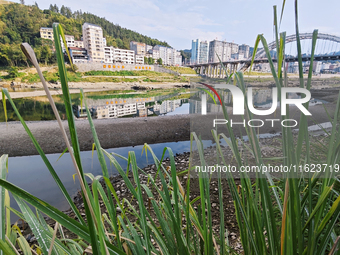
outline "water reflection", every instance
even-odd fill
[[[87,99],[87,102],[92,118],[101,119],[111,118],[132,117],[145,117],[154,116],[165,115],[176,112],[176,114],[189,114],[188,99],[178,99],[166,100],[166,99],[175,97],[180,94],[170,94],[165,96],[143,97],[133,97],[129,98],[121,96],[114,97],[107,99]],[[79,105],[74,105],[73,108],[76,118],[86,118],[87,116],[84,109]]]

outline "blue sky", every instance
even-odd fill
[[[281,12],[282,0],[226,0],[222,1],[212,0],[177,0],[171,1],[157,0],[55,0],[51,2],[46,0],[36,0],[41,9],[47,9],[51,3],[59,6],[64,5],[69,7],[74,11],[80,9],[84,12],[91,12],[121,26],[169,43],[173,47],[177,49],[191,49],[191,39],[213,40],[214,39],[232,41],[239,44],[245,43],[253,47],[257,34],[263,33],[268,41],[273,41],[273,5],[277,5],[279,14]],[[340,0],[299,0],[299,20],[300,32],[310,32],[318,28],[320,33],[328,33],[340,36],[340,16],[338,12],[340,5]],[[294,0],[286,0],[286,5],[280,31],[286,31],[288,35],[294,33]],[[34,4],[34,0],[24,0],[27,5]]]

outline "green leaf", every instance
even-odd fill
[[[3,89],[2,90],[2,100],[4,112],[5,118],[6,123],[7,121],[7,111],[6,100],[5,95]]]
[[[18,244],[24,255],[31,255],[32,253],[29,245],[25,238],[22,235],[17,238],[17,240]]]
[[[52,166],[50,162],[47,158],[45,154],[37,141],[26,124],[15,105],[7,90],[8,89],[3,89],[3,90],[16,114],[23,126],[26,132],[32,141],[38,152],[45,164],[64,196],[68,202],[73,211],[77,216],[80,219],[81,223],[85,225],[85,223],[80,215],[80,214],[74,203],[60,179],[59,177]]]
[[[91,238],[89,233],[89,229],[78,222],[57,209],[53,207],[47,203],[32,195],[16,186],[5,180],[0,179],[0,185],[8,190],[13,194],[21,198],[30,204],[49,217],[58,222],[66,228],[77,235],[82,238],[87,242],[91,242]],[[108,250],[113,254],[126,254],[115,247],[111,244],[107,242]]]
[[[31,210],[23,200],[19,197],[13,194],[13,198],[14,197],[22,212],[25,218],[25,220],[29,225],[38,242],[40,247],[42,250],[44,254],[48,254],[50,245],[50,241],[48,240],[47,236],[43,227],[41,226],[39,221]],[[52,252],[52,254],[57,254],[54,252]]]
[[[13,251],[12,247],[6,242],[1,239],[0,240],[0,249],[3,253],[4,251],[4,254],[9,255],[17,255],[15,251]]]

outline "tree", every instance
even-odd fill
[[[160,57],[158,60],[157,58],[157,63],[160,65],[162,65],[162,59]]]
[[[45,65],[47,65],[47,64],[50,60],[52,57],[52,53],[50,48],[48,47],[50,46],[45,45],[43,47],[42,45],[41,52],[41,60],[44,60],[45,61]]]
[[[154,63],[154,59],[151,57],[148,58],[148,63],[149,65],[153,65]]]
[[[54,8],[54,12],[59,13],[59,9],[57,5],[55,3]]]
[[[38,8],[39,8],[38,4],[36,3],[38,2],[35,2],[35,6]]]
[[[62,7],[60,9],[60,14],[62,14],[62,15],[66,16],[66,9],[64,5],[62,5]]]
[[[20,3],[23,5],[25,5],[25,1],[24,0],[20,0]]]
[[[72,18],[72,12],[70,8],[68,7],[66,7],[66,17],[68,18]]]
[[[11,66],[8,72],[8,77],[11,78],[15,78],[19,76],[19,73],[17,67]]]
[[[144,64],[148,64],[148,58],[144,56]]]

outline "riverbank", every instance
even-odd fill
[[[131,90],[137,87],[140,89],[152,90],[153,89],[166,89],[179,87],[188,86],[189,84],[185,82],[183,83],[179,82],[171,83],[173,82],[152,83],[120,82],[122,83],[108,82],[102,82],[94,83],[86,82],[80,83],[74,82],[70,82],[69,85],[70,90],[69,90],[71,94],[80,92],[80,88],[82,88],[84,92],[93,92],[115,90]],[[13,99],[18,98],[33,97],[42,96],[46,96],[42,83],[36,83],[32,85],[18,85],[10,88],[10,95]],[[48,84],[51,95],[58,95],[62,94],[60,85]],[[33,89],[33,91],[25,91],[25,89]],[[1,89],[1,83],[0,85],[0,91]],[[0,97],[0,101],[2,100]]]

